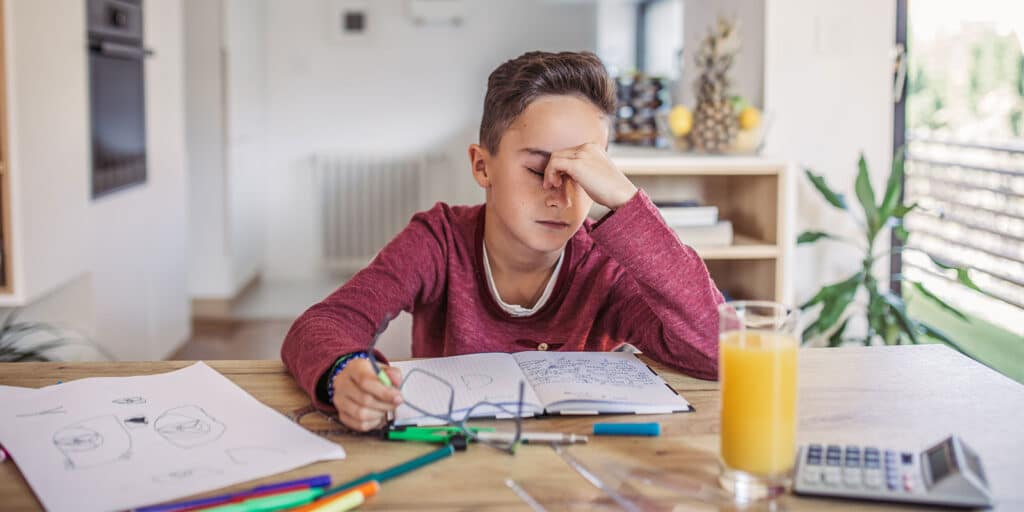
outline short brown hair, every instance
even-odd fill
[[[600,59],[591,52],[561,52],[557,53],[534,51],[505,62],[496,68],[489,76],[479,136],[481,145],[492,153],[497,153],[502,136],[515,119],[536,99],[543,95],[575,95],[588,100],[607,115],[613,114],[616,106],[616,88]]]

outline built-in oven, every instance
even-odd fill
[[[87,27],[89,68],[91,147],[92,155],[92,197],[96,198],[146,181],[147,171],[146,146],[144,59],[152,53],[143,46],[143,13],[141,0],[87,0]]]

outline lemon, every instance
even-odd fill
[[[676,105],[670,111],[668,119],[669,127],[674,136],[681,137],[689,133],[692,127],[693,121],[692,113],[683,105]]]
[[[749,106],[741,111],[738,119],[740,128],[743,130],[749,130],[758,127],[761,121],[761,113],[757,108]]]

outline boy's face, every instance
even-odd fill
[[[488,228],[496,227],[505,241],[528,251],[548,253],[560,250],[584,222],[593,201],[577,183],[566,176],[561,187],[544,189],[543,174],[551,152],[591,142],[607,147],[609,127],[605,114],[586,99],[567,95],[546,95],[533,101],[503,134],[497,154],[492,154],[478,144],[471,145],[469,151],[475,180],[486,192],[488,212]]]

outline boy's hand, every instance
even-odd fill
[[[637,193],[637,188],[612,162],[605,151],[599,144],[586,143],[575,147],[552,152],[544,173],[544,188],[561,186],[566,176],[574,180],[595,202],[614,211],[626,203]]]
[[[342,423],[353,430],[363,432],[380,427],[385,423],[387,412],[394,410],[402,401],[398,388],[401,383],[401,371],[397,368],[381,365],[392,381],[394,387],[387,387],[378,379],[368,359],[358,358],[350,361],[335,378],[333,402],[338,411],[339,418]]]

